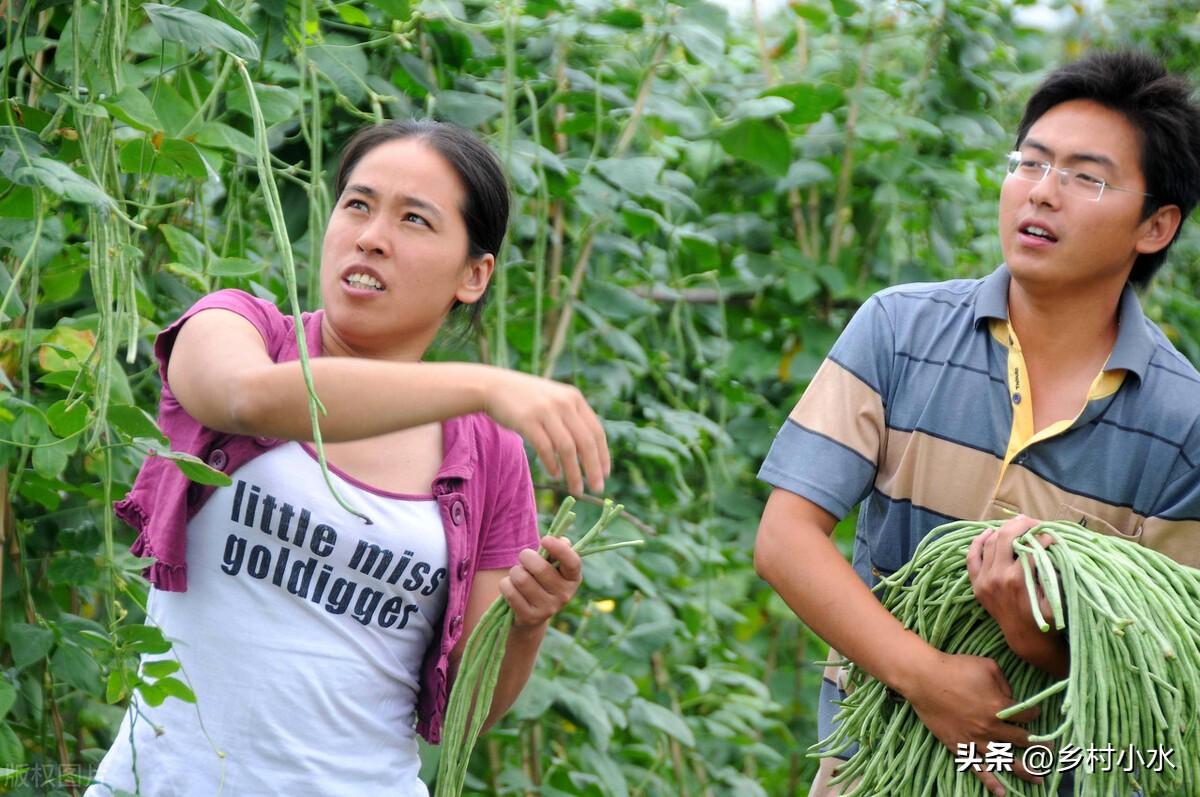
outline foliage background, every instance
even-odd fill
[[[824,648],[753,574],[751,546],[765,490],[753,475],[776,430],[849,316],[872,291],[896,282],[983,275],[999,262],[995,214],[1001,164],[1024,99],[1046,69],[1091,47],[1130,43],[1161,55],[1178,71],[1200,64],[1200,19],[1195,3],[1113,0],[1097,11],[1057,1],[1067,24],[1052,32],[1020,24],[1016,0],[797,0],[769,19],[735,19],[708,2],[530,0],[495,3],[392,0],[182,0],[173,9],[134,1],[0,0],[4,31],[0,144],[0,637],[0,759],[13,794],[70,793],[108,747],[127,700],[191,699],[184,676],[168,668],[138,675],[136,655],[166,644],[142,619],[146,588],[127,546],[133,536],[106,508],[127,489],[146,450],[161,445],[152,423],[159,386],[150,351],[153,336],[203,292],[230,285],[285,303],[285,281],[256,172],[248,99],[230,53],[246,56],[264,112],[305,308],[317,306],[314,275],[338,147],[356,127],[382,118],[432,115],[477,129],[502,156],[511,175],[516,211],[482,334],[447,340],[439,355],[488,361],[576,382],[606,420],[616,462],[609,489],[631,512],[613,538],[646,536],[646,548],[589,560],[586,589],[550,634],[533,680],[514,711],[477,751],[469,789],[491,795],[803,795],[814,766],[803,754],[815,736],[814,702]],[[1190,231],[1143,301],[1191,361],[1200,363],[1200,247]],[[558,503],[557,487],[546,483],[539,496],[546,511]]]

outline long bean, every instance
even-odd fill
[[[1045,595],[1055,628],[1064,629],[1072,660],[1067,678],[1056,680],[1017,657],[1007,646],[1000,627],[973,597],[964,561],[971,540],[1001,521],[961,521],[936,528],[923,539],[907,564],[875,585],[882,603],[905,625],[945,652],[994,658],[1012,687],[1015,703],[996,715],[1005,720],[1037,705],[1041,714],[1028,725],[1032,743],[1052,741],[1059,747],[1151,750],[1172,748],[1176,761],[1200,762],[1200,624],[1189,609],[1200,594],[1200,570],[1182,566],[1154,551],[1068,523],[1048,521],[1017,538],[1013,545],[1023,571],[1033,619],[1047,632],[1052,620],[1041,615],[1039,597]],[[846,797],[883,794],[987,795],[978,779],[956,771],[955,757],[925,728],[910,705],[885,700],[886,687],[850,664],[849,682],[855,690],[840,704],[835,732],[809,749],[813,757],[858,746],[858,751],[839,770],[834,782],[847,784]],[[1134,783],[1146,797],[1191,793],[1197,777],[1187,766],[1125,773],[1115,767],[1076,771],[1073,789],[1076,796],[1126,794]],[[1042,784],[1029,784],[998,772],[1010,794],[1044,797],[1055,795],[1062,773],[1051,773]],[[1045,546],[1038,536],[1047,534],[1054,542]]]
[[[472,752],[490,709],[513,620],[513,611],[505,599],[500,595],[478,621],[467,642],[449,700],[444,723],[441,755],[439,759],[434,797],[458,797],[462,792]],[[622,512],[623,506],[606,499],[599,520],[573,545],[580,557],[628,546],[641,544],[641,540],[600,545],[592,541]],[[566,497],[547,531],[550,536],[563,536],[572,524],[576,514],[572,510],[574,498]]]

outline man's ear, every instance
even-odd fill
[[[495,269],[495,256],[487,253],[478,258],[468,258],[464,266],[460,284],[454,296],[457,300],[465,304],[472,304],[479,300],[486,290]]]
[[[1167,205],[1158,209],[1149,217],[1140,223],[1139,227],[1142,231],[1142,235],[1135,246],[1135,251],[1141,254],[1152,254],[1161,250],[1172,241],[1182,221],[1182,215],[1179,207],[1175,205]]]

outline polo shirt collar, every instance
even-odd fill
[[[994,318],[1004,320],[1008,320],[1008,311],[1007,307],[1010,276],[1006,266],[1002,263],[996,270],[983,279],[975,299],[974,314],[974,320],[977,327],[982,320]]]
[[[1119,302],[1118,313],[1119,324],[1118,336],[1104,370],[1124,369],[1135,374],[1140,381],[1144,380],[1155,346],[1138,299],[1132,287],[1126,283]],[[986,319],[1008,320],[1008,291],[1010,275],[1005,265],[1001,264],[996,270],[983,279],[975,299],[974,318],[976,325]]]

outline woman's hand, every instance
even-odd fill
[[[534,628],[544,626],[574,595],[582,580],[582,559],[565,538],[546,536],[540,540],[550,559],[544,558],[532,549],[523,550],[519,556],[519,561],[499,583],[499,589],[514,612],[514,628]]]
[[[603,492],[604,479],[610,472],[611,464],[605,433],[600,421],[577,388],[559,382],[504,369],[489,369],[490,378],[485,386],[484,411],[498,423],[517,432],[531,444],[550,475],[556,479],[565,473],[569,492],[579,494],[584,490],[584,478],[593,493]]]

